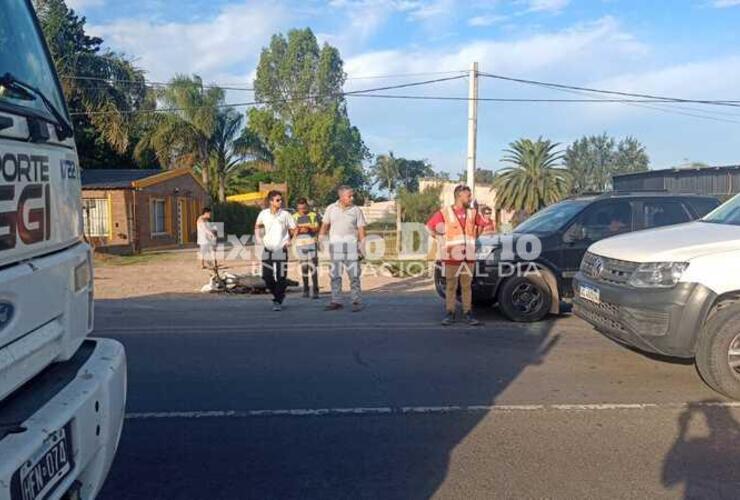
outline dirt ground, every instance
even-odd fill
[[[95,297],[101,299],[115,299],[139,297],[191,294],[200,294],[200,288],[209,282],[210,271],[202,269],[195,249],[182,250],[125,257],[95,255]],[[382,270],[375,264],[363,264],[362,290],[370,291],[381,289],[385,290],[412,291],[428,290],[433,293],[433,282],[426,275],[419,277],[394,277],[386,270]],[[224,264],[221,268],[237,274],[258,274],[260,270],[259,261],[234,260]],[[328,294],[329,288],[328,269],[323,269],[320,275],[320,289],[322,294]],[[298,263],[292,261],[289,266],[289,278],[301,282]],[[215,298],[240,296],[215,293],[202,293],[204,297]],[[289,289],[289,294],[299,292],[300,288]],[[421,267],[417,266],[411,270],[418,273]],[[342,285],[348,290],[347,278]]]

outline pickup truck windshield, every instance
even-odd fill
[[[582,200],[567,200],[550,206],[538,212],[517,226],[514,233],[536,233],[540,234],[551,233],[560,229],[581,211],[588,203],[588,201]]]
[[[737,195],[721,205],[702,219],[700,220],[704,222],[733,225],[740,225],[740,195]]]
[[[14,78],[35,88],[67,119],[63,98],[60,93],[53,71],[43,46],[40,33],[37,29],[28,3],[24,0],[0,0],[0,71],[0,75],[11,74]],[[17,86],[0,84],[0,108],[12,109],[25,108],[47,117],[54,122],[58,121],[43,100],[32,93],[25,92]]]

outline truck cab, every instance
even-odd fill
[[[0,183],[0,499],[26,500],[77,495],[92,499],[102,485],[116,449],[124,414],[126,369],[124,348],[116,341],[87,338],[93,327],[93,290],[91,249],[83,239],[79,167],[72,126],[57,76],[30,2],[23,0],[0,0]]]
[[[473,282],[473,300],[476,305],[489,306],[498,303],[500,311],[510,320],[524,322],[540,321],[549,313],[560,313],[561,299],[570,299],[572,295],[572,280],[578,271],[587,248],[595,242],[611,236],[646,229],[691,221],[703,216],[720,204],[718,199],[707,196],[661,192],[611,192],[598,195],[575,197],[546,207],[518,225],[511,235],[492,235],[479,237],[476,273]],[[538,241],[539,251],[534,255],[525,255],[518,251],[526,241]],[[441,272],[435,272],[436,289],[440,295],[444,294],[444,278]]]
[[[574,281],[575,313],[590,323],[601,333],[621,343],[651,353],[672,357],[694,359],[698,370],[705,382],[720,393],[740,400],[740,274],[737,269],[740,258],[740,194],[697,221],[678,225],[609,238],[589,247]]]

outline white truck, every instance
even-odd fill
[[[122,429],[126,391],[126,361],[123,346],[114,340],[87,339],[93,325],[93,293],[91,249],[83,240],[78,160],[69,117],[57,76],[29,0],[0,0],[0,500],[14,500],[94,498],[100,489],[114,457]]]
[[[624,344],[653,353],[672,357],[693,358],[699,373],[707,384],[719,392],[734,399],[740,399],[740,195],[737,195],[697,221],[618,236],[600,241],[590,246],[574,280],[575,312],[606,335]]]

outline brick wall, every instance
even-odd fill
[[[100,199],[107,200],[108,206],[108,235],[104,236],[88,236],[91,243],[96,249],[105,249],[106,251],[118,253],[129,253],[133,250],[130,229],[132,220],[127,210],[131,200],[132,194],[130,190],[120,189],[115,190],[82,190],[82,199]]]
[[[136,236],[137,248],[141,250],[178,246],[178,202],[182,203],[182,219],[184,244],[193,244],[196,240],[196,228],[195,223],[200,211],[206,204],[207,196],[205,190],[190,175],[184,175],[132,192],[136,202]],[[152,204],[155,199],[165,200],[165,234],[152,234]]]

